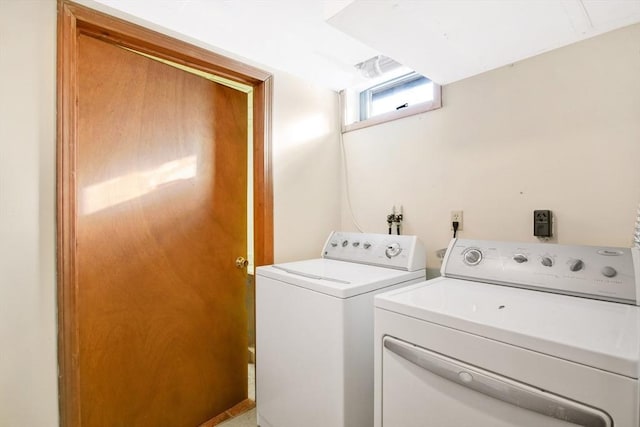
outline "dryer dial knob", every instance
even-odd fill
[[[331,246],[335,248],[336,246],[337,248],[338,243],[335,241],[333,241],[329,244],[331,244]]]
[[[463,259],[465,263],[469,265],[474,266],[480,263],[482,259],[482,253],[479,249],[473,248],[471,248],[466,250],[463,254]]]
[[[522,254],[516,254],[513,256],[513,260],[519,264],[527,262],[528,260],[527,256],[526,256]]]
[[[387,245],[385,252],[385,255],[390,259],[394,257],[395,257],[401,253],[402,249],[399,244],[399,243],[395,242]]]
[[[363,245],[364,249],[369,249],[371,247],[371,243],[367,242],[366,241]]]
[[[545,256],[546,257],[542,257],[541,262],[542,265],[546,267],[552,267],[553,265],[553,260],[551,257]]]
[[[348,244],[349,243],[348,240],[343,240],[342,245],[342,247],[346,247]]]
[[[572,272],[576,272],[582,270],[584,267],[584,263],[582,260],[578,259],[572,259],[569,264],[569,268]]]
[[[357,248],[358,246],[359,248],[360,242],[358,241],[356,241],[352,243],[352,246]]]
[[[603,275],[608,278],[612,278],[616,276],[618,274],[617,273],[616,269],[610,266],[604,266],[601,271],[602,275]]]

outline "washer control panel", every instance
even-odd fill
[[[374,265],[412,271],[426,268],[426,251],[423,245],[416,236],[345,232],[332,232],[325,243],[322,253],[323,258]]]
[[[573,246],[541,243],[522,243],[458,239],[453,239],[449,245],[441,271],[443,276],[495,284],[519,287],[640,305],[640,256],[638,249],[607,247]]]

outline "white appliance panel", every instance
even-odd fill
[[[308,420],[308,427],[320,427],[326,425],[342,425],[345,411],[344,396],[341,386],[344,369],[342,358],[345,348],[343,327],[344,311],[341,300],[332,298],[268,278],[262,278],[256,289],[256,299],[261,303],[256,305],[257,367],[256,371],[257,393],[256,398],[259,403],[259,413],[270,425],[281,427],[297,427],[295,420]]]
[[[640,269],[637,265],[634,272],[633,250],[629,248],[597,247],[534,243],[501,242],[480,240],[454,239],[451,243],[442,266],[442,276],[517,287],[521,287],[633,304],[638,303],[638,290],[640,279],[636,275]]]
[[[636,306],[505,287],[442,277],[428,282],[385,294],[376,299],[376,306],[439,324],[544,353],[634,378],[638,378],[640,354],[640,312]]]
[[[396,399],[392,404],[402,406],[405,399],[413,399],[421,390],[409,381],[398,387],[408,390],[401,394],[386,392],[383,388],[390,384],[388,380],[383,381],[383,360],[390,360],[384,356],[383,340],[388,336],[431,350],[455,360],[465,362],[505,377],[540,388],[556,395],[584,403],[593,408],[597,408],[611,416],[615,427],[637,427],[640,422],[638,411],[639,389],[637,380],[597,369],[483,337],[464,331],[447,327],[376,307],[375,312],[375,408],[374,427],[390,427],[383,423],[383,400]],[[426,420],[430,418],[423,413],[406,410],[404,417]],[[475,419],[471,419],[455,427],[475,427]],[[485,409],[491,411],[491,404]],[[419,426],[430,425],[425,422]],[[397,425],[390,421],[392,426]]]
[[[322,257],[337,260],[374,265],[387,268],[395,268],[410,271],[423,270],[426,266],[426,253],[424,245],[420,242],[416,236],[408,235],[378,234],[346,232],[332,232],[326,242],[322,252]]]
[[[280,264],[269,266],[258,267],[257,274],[285,281],[293,285],[340,298],[347,298],[384,288],[392,284],[424,278],[424,270],[408,271],[322,258]]]
[[[256,288],[256,348],[257,365],[256,380],[259,424],[265,427],[324,427],[328,426],[345,427],[370,427],[373,422],[373,298],[381,289],[344,299],[337,298],[265,276],[259,276]],[[391,284],[383,290],[392,290],[424,280],[424,270],[419,277],[407,282]]]
[[[423,427],[427,425],[442,427],[567,427],[572,426],[595,427],[611,427],[612,423],[608,414],[533,387],[418,347],[387,337],[383,343],[383,397],[382,410],[384,427]],[[409,353],[402,355],[403,349]]]
[[[442,267],[443,277],[379,295],[375,297],[375,427],[435,425],[439,427],[502,427],[541,426],[638,427],[640,423],[640,309],[639,304],[640,256],[637,249],[536,244],[454,239],[449,246]]]

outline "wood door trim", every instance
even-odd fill
[[[255,236],[254,240],[255,266],[272,264],[274,259],[273,200],[271,130],[271,104],[273,87],[271,78],[267,78],[260,86],[254,88],[254,117],[260,117],[264,120],[254,120],[254,141],[262,141],[254,144],[254,192],[268,194],[268,197],[254,197],[254,230]]]
[[[270,73],[240,62],[143,27],[66,0],[59,0],[59,6],[72,16],[78,29],[86,34],[157,57],[166,59],[253,86],[257,85],[271,77]]]
[[[76,294],[77,288],[76,247],[76,190],[75,173],[78,117],[77,104],[77,37],[81,34],[88,34],[94,37],[252,86],[254,90],[254,224],[255,266],[273,263],[273,197],[271,155],[271,113],[273,88],[271,75],[264,71],[148,29],[65,0],[58,0],[57,67],[57,177],[56,181],[57,203],[57,283],[59,388],[60,426],[80,426],[79,373],[77,368],[78,348],[78,334]]]

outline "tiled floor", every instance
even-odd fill
[[[255,401],[255,364],[249,362],[248,367],[248,398]]]
[[[256,410],[254,407],[253,409],[238,416],[219,425],[221,427],[257,427],[256,414]],[[248,397],[253,400],[255,400],[255,364],[248,364]]]
[[[257,427],[256,414],[256,410],[255,408],[241,415],[221,424],[220,423],[220,427]]]

